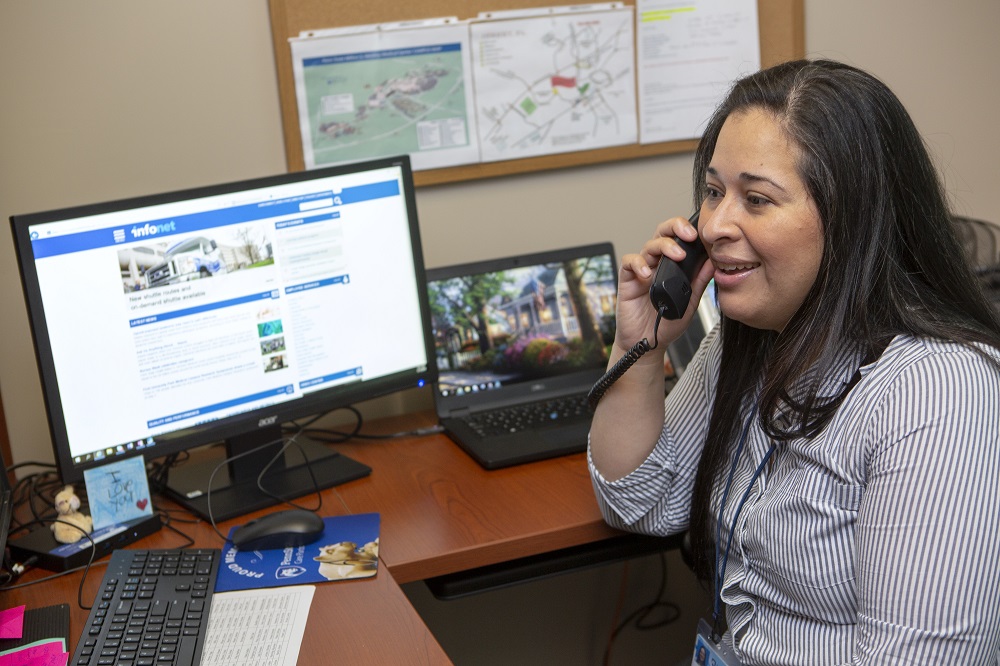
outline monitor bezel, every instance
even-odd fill
[[[405,202],[412,252],[416,294],[421,318],[426,362],[424,367],[355,383],[344,384],[303,395],[297,400],[256,409],[158,436],[154,449],[138,450],[115,456],[113,460],[142,456],[148,461],[270,428],[274,426],[414,388],[433,385],[438,377],[430,331],[430,310],[426,288],[426,272],[420,235],[413,175],[409,156],[397,156],[186,189],[11,216],[10,221],[46,412],[54,455],[63,483],[76,483],[83,480],[85,471],[108,463],[109,459],[73,463],[63,411],[61,394],[29,232],[30,226],[137,208],[220,195],[365,171],[399,167],[401,175],[401,193]]]

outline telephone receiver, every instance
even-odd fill
[[[674,240],[687,252],[685,258],[678,262],[662,256],[648,294],[657,313],[654,329],[654,344],[650,345],[648,339],[644,338],[638,342],[624,355],[597,381],[588,394],[588,404],[592,412],[606,391],[644,354],[657,346],[655,333],[659,326],[661,319],[675,320],[681,318],[686,311],[692,294],[691,281],[708,253],[699,238],[690,243],[676,237]],[[696,227],[699,219],[699,210],[688,219],[690,223]]]
[[[680,319],[686,311],[692,293],[691,282],[707,253],[699,238],[691,243],[675,237],[675,241],[687,252],[685,258],[678,262],[662,257],[649,290],[652,305],[661,317],[670,320]],[[689,219],[690,224],[697,227],[700,211],[696,211]]]

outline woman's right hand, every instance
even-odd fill
[[[685,257],[685,251],[674,238],[678,238],[690,242],[701,242],[695,227],[684,217],[673,217],[659,224],[653,238],[645,243],[640,252],[626,255],[622,258],[619,275],[615,346],[623,353],[644,337],[653,343],[653,328],[657,314],[649,298],[649,289],[661,258],[678,261]],[[668,345],[682,335],[689,325],[714,271],[710,261],[704,261],[691,282],[692,292],[688,307],[680,320],[662,320],[656,337],[657,347]]]
[[[664,384],[664,355],[667,345],[677,339],[687,328],[714,270],[710,262],[705,261],[691,282],[692,292],[687,309],[681,319],[674,321],[662,320],[656,340],[657,347],[653,352],[642,355],[615,383],[604,395],[595,410],[590,437],[590,452],[593,463],[604,478],[610,481],[622,478],[637,468],[653,449],[663,426]],[[686,218],[674,217],[658,225],[655,235],[638,253],[625,255],[622,259],[619,274],[616,335],[609,366],[613,366],[637,342],[646,337],[653,344],[653,328],[657,314],[649,298],[649,289],[661,256],[668,260],[682,260],[685,254],[674,238],[699,242],[697,232]]]

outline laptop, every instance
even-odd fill
[[[430,269],[427,273],[436,356],[439,378],[433,389],[437,416],[446,433],[485,469],[494,469],[586,450],[591,418],[586,402],[587,393],[604,372],[614,334],[617,287],[617,268],[612,243],[601,243]]]

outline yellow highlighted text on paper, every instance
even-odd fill
[[[668,20],[677,14],[686,13],[695,11],[695,7],[682,7],[678,8],[652,10],[640,13],[640,23]]]

